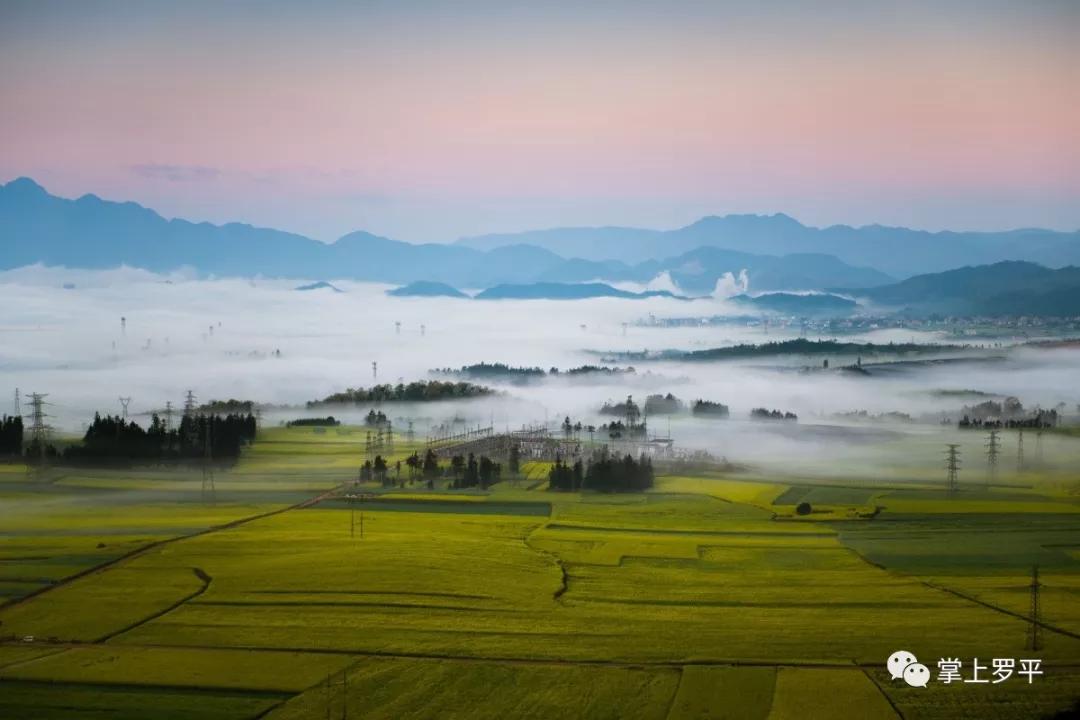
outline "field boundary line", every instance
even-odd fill
[[[947,593],[998,612],[1021,620],[1026,623],[1032,623],[1032,618],[1020,612],[1014,611],[1001,607],[954,589],[925,580],[920,581],[928,587]],[[1043,620],[1034,621],[1038,626],[1050,631],[1075,639],[1080,639],[1080,633],[1050,624]]]
[[[232,529],[248,523],[267,518],[293,510],[302,509],[320,502],[335,493],[341,486],[339,485],[316,496],[288,506],[241,518],[199,530],[195,532],[154,541],[96,566],[86,568],[51,585],[44,586],[27,594],[0,604],[0,610],[5,610],[22,604],[40,596],[45,593],[67,585],[83,578],[106,571],[125,562],[170,544],[224,530]]]
[[[853,548],[845,546],[853,554],[867,564],[881,571],[898,578],[916,582],[927,588],[952,595],[963,600],[979,605],[987,609],[995,611],[1023,621],[1027,623],[1031,623],[1031,618],[1020,612],[1010,610],[948,587],[922,578],[893,569],[871,560]],[[1036,624],[1041,627],[1052,632],[1075,639],[1080,639],[1080,633],[1076,632],[1050,624],[1043,620],[1037,620]]]
[[[166,607],[124,627],[106,634],[93,641],[94,644],[100,644],[158,618],[178,608],[189,601],[201,595],[209,589],[212,578],[200,568],[192,567],[193,574],[203,583],[200,588]]]
[[[896,716],[900,720],[905,720],[905,717],[900,709],[889,696],[881,685],[871,674],[866,667],[860,667],[861,671],[879,692],[893,710]]]

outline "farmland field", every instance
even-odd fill
[[[57,469],[37,480],[12,471],[0,486],[6,521],[0,533],[0,582],[8,599],[0,613],[0,716],[58,717],[139,718],[153,696],[154,717],[196,718],[447,717],[726,718],[739,719],[1043,717],[1080,698],[1080,499],[1055,481],[950,496],[936,489],[732,475],[662,476],[648,494],[548,493],[542,463],[523,465],[522,477],[483,491],[366,488],[359,503],[329,492],[354,480],[362,451],[349,433],[274,428],[233,467],[217,473],[214,494],[207,496],[199,475],[161,470],[96,472]],[[1039,657],[1046,674],[988,687],[934,684],[920,690],[890,680],[883,661],[897,648],[912,651],[935,672],[937,658]],[[1034,657],[1026,648],[1029,569],[1038,563],[1042,585],[1042,647]],[[798,502],[812,502],[814,514],[794,515]],[[859,515],[878,505],[872,520]]]

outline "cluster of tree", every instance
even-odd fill
[[[129,421],[117,416],[103,416],[96,414],[81,443],[69,446],[64,451],[64,459],[75,462],[90,461],[141,461],[160,462],[209,458],[213,460],[236,459],[242,448],[254,440],[256,433],[256,421],[252,414],[206,415],[189,415],[182,418],[178,428],[169,429],[155,413],[148,428],[144,429],[134,421]]]
[[[450,480],[453,488],[465,488],[478,487],[484,490],[501,480],[501,465],[496,463],[486,456],[477,457],[471,453],[466,457],[458,455],[453,457],[447,466],[440,466],[437,455],[430,449],[421,457],[417,451],[405,459],[404,464],[408,474],[407,478],[401,478],[402,462],[396,462],[394,478],[390,476],[388,464],[381,455],[377,455],[373,461],[365,461],[360,470],[360,480],[364,482],[378,482],[385,486],[392,486],[396,483],[401,486],[419,481],[425,482],[429,489],[433,489],[436,481],[442,479]],[[511,467],[517,462],[515,448],[511,449]]]
[[[374,462],[370,460],[366,460],[361,467],[360,472],[360,481],[365,482],[378,481],[384,486],[388,486],[393,484],[388,477],[388,466],[384,458],[380,455],[376,455]]]
[[[490,380],[507,380],[515,382],[527,382],[534,379],[542,378],[547,374],[541,367],[515,367],[500,363],[490,363],[482,362],[475,364],[464,366],[457,370],[446,368],[434,371],[440,374],[457,376],[471,379]]]
[[[558,458],[549,473],[549,489],[557,491],[579,491],[585,489],[607,492],[634,492],[646,490],[652,487],[654,482],[654,472],[651,460],[643,455],[637,460],[628,454],[620,458],[609,454],[606,447],[593,454],[585,465],[580,458],[571,465],[564,463]]]
[[[244,400],[230,399],[228,400],[213,400],[198,407],[198,412],[204,414],[247,414],[254,413],[255,409],[255,402],[248,400]]]
[[[682,352],[665,358],[689,360],[717,360],[733,358],[772,356],[781,355],[807,355],[836,354],[857,355],[924,353],[939,352],[945,350],[957,350],[971,346],[949,345],[929,345],[914,343],[865,343],[843,342],[832,340],[810,340],[803,337],[784,341],[776,341],[759,344],[742,344],[734,346],[696,351]]]
[[[623,402],[614,403],[610,401],[606,401],[600,409],[600,414],[611,415],[622,417],[628,417],[634,420],[641,416],[641,409],[633,400],[631,395]]]
[[[1022,418],[996,419],[971,418],[966,415],[958,422],[959,429],[1040,429],[1056,427],[1060,416],[1055,409],[1050,410],[1037,410],[1034,415]]]
[[[580,421],[572,422],[568,415],[566,416],[561,426],[561,428],[565,437],[570,438],[578,434],[580,434],[583,429],[587,429],[591,432],[596,428],[590,427],[584,427]]]
[[[495,394],[495,391],[490,388],[466,382],[447,382],[432,380],[393,385],[383,384],[374,386],[369,389],[359,388],[332,394],[321,400],[307,402],[307,408],[313,408],[328,404],[356,404],[389,401],[416,402],[480,397]]]
[[[622,368],[602,366],[584,365],[575,368],[571,368],[562,372],[563,375],[570,376],[594,375],[613,376],[635,374],[637,370],[633,367]],[[556,368],[551,368],[551,375],[559,375],[560,371]]]
[[[465,488],[478,487],[482,489],[486,489],[501,480],[501,464],[495,462],[486,456],[482,456],[478,459],[470,452],[466,458],[460,455],[452,456],[450,464],[450,473],[453,479],[453,488]]]
[[[369,427],[384,427],[389,423],[389,419],[385,413],[371,409],[365,417],[365,425]]]
[[[675,414],[683,411],[686,407],[681,400],[669,392],[668,394],[654,394],[647,396],[644,404],[640,409],[630,396],[625,402],[614,403],[609,401],[604,403],[600,410],[601,414],[635,418],[643,412],[646,415]]]
[[[729,407],[722,403],[698,399],[692,404],[692,414],[696,416],[720,418],[725,418],[729,416]]]
[[[989,400],[970,406],[964,406],[961,411],[963,415],[975,420],[995,420],[1022,419],[1027,414],[1019,398],[1009,396],[1000,402]]]
[[[341,422],[332,416],[328,416],[324,418],[299,418],[285,423],[289,427],[333,427],[340,426]]]
[[[665,394],[667,395],[655,394],[647,396],[644,406],[644,412],[646,415],[669,414],[679,413],[685,411],[685,405],[681,400],[670,393]]]
[[[887,422],[903,422],[908,423],[914,421],[910,414],[898,411],[890,411],[873,414],[865,410],[856,410],[836,414],[836,417],[844,419],[865,420]]]
[[[643,422],[628,425],[621,421],[612,421],[612,422],[601,425],[600,430],[607,433],[609,438],[615,440],[625,439],[629,440],[645,438],[647,435],[647,424]]]
[[[755,408],[751,410],[750,415],[752,419],[761,420],[774,420],[797,421],[797,414],[790,412],[784,412],[777,410],[769,410],[765,408]]]
[[[0,456],[21,455],[23,448],[24,427],[21,416],[10,416],[4,415],[0,423]]]
[[[477,380],[502,380],[518,384],[522,384],[548,377],[576,377],[595,374],[607,376],[631,374],[636,372],[633,367],[623,368],[589,365],[585,365],[561,371],[558,367],[552,367],[546,371],[539,367],[515,367],[500,363],[481,363],[464,366],[458,369],[444,368],[431,371],[434,373],[454,376]]]

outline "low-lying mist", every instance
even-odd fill
[[[48,393],[50,421],[59,430],[77,434],[96,412],[120,413],[119,396],[132,397],[129,412],[139,421],[171,401],[177,408],[190,388],[201,402],[234,398],[274,405],[298,405],[352,387],[430,379],[429,370],[485,362],[550,369],[602,364],[604,353],[669,349],[697,349],[792,338],[798,333],[738,325],[653,326],[648,319],[746,313],[717,299],[686,301],[664,298],[643,300],[509,301],[387,297],[383,285],[332,281],[340,290],[296,291],[303,282],[265,279],[198,280],[180,273],[166,277],[128,268],[96,272],[33,267],[0,273],[0,301],[6,309],[0,324],[0,388],[10,399],[2,410],[12,412],[14,391]],[[597,413],[603,402],[670,392],[688,404],[700,398],[728,404],[732,416],[726,420],[701,420],[685,414],[649,418],[651,432],[674,436],[679,447],[701,448],[736,461],[804,473],[831,472],[829,462],[844,459],[844,473],[872,473],[893,463],[911,464],[911,443],[926,443],[925,467],[941,465],[936,447],[957,431],[933,423],[933,416],[951,417],[971,399],[935,393],[941,390],[972,390],[1019,398],[1027,407],[1065,404],[1072,413],[1080,399],[1080,351],[1023,349],[988,352],[1001,358],[977,363],[914,365],[876,376],[834,370],[856,358],[833,358],[833,372],[821,371],[821,358],[767,358],[721,362],[640,362],[634,374],[571,379],[560,376],[522,385],[485,381],[503,393],[485,400],[383,406],[396,424],[413,418],[418,434],[449,421],[510,427],[547,422],[556,426],[565,416],[589,426],[610,420]],[[371,407],[268,410],[268,422],[326,413],[357,422]],[[844,338],[871,342],[948,341],[939,335],[892,328]],[[749,411],[756,406],[797,413],[798,424],[749,421]],[[901,412],[925,423],[857,421],[837,416],[858,409],[872,415]],[[961,435],[974,451],[983,441],[977,433]]]

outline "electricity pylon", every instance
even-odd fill
[[[957,490],[958,472],[961,464],[959,458],[960,454],[958,448],[959,444],[947,444],[946,456],[947,482],[947,489],[950,494],[954,494]]]
[[[992,429],[989,434],[986,446],[987,450],[988,470],[988,485],[996,481],[998,474],[998,460],[999,452],[998,431]]]

